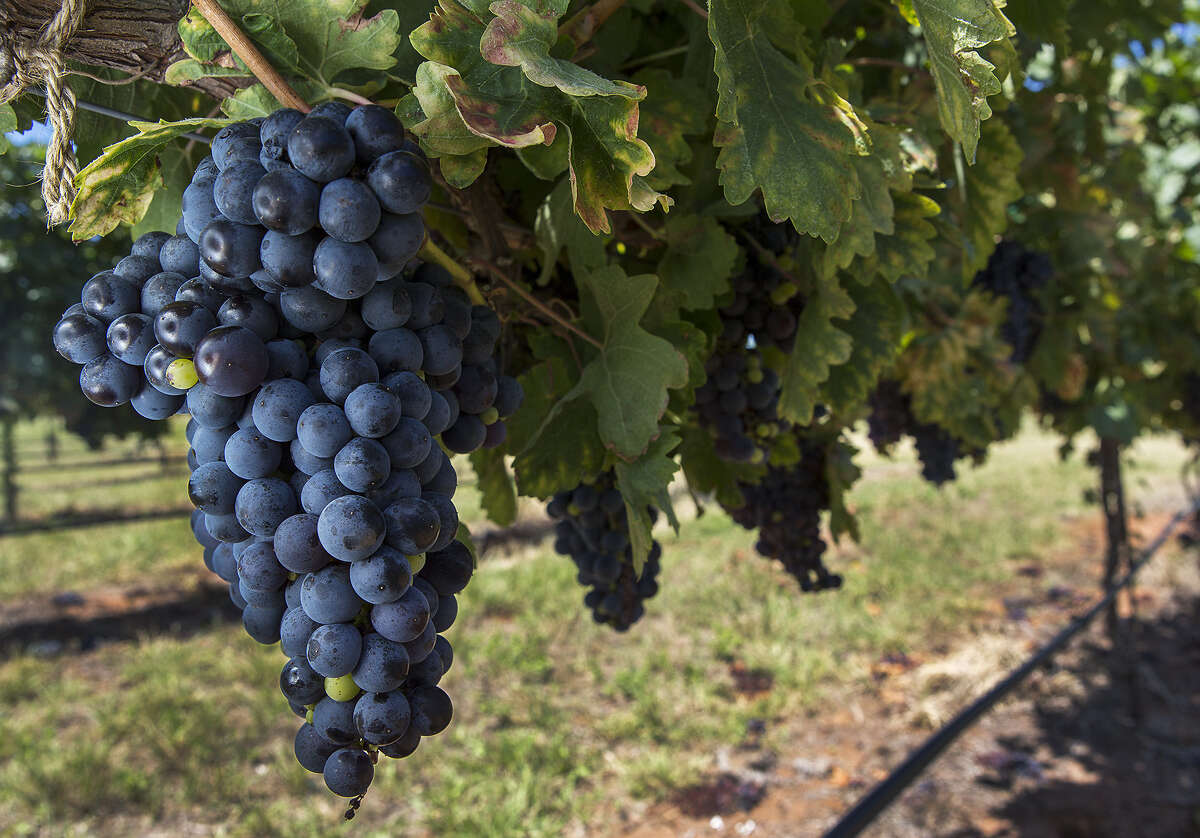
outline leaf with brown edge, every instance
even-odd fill
[[[108,234],[120,223],[134,224],[144,216],[154,198],[155,191],[162,183],[162,173],[157,154],[169,143],[187,133],[204,128],[221,128],[232,120],[216,118],[194,118],[173,122],[130,122],[137,133],[105,148],[102,154],[77,174],[75,182],[78,193],[72,205],[70,231],[75,241]]]

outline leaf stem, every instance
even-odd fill
[[[417,256],[425,261],[438,264],[450,273],[456,283],[466,292],[473,303],[479,305],[486,305],[486,301],[468,270],[459,264],[436,244],[428,235]]]
[[[312,109],[305,101],[286,81],[283,77],[269,62],[216,0],[191,0],[192,3],[254,75],[282,105],[307,113]]]
[[[685,44],[631,59],[623,63],[619,68],[623,70],[666,58],[685,53],[690,47],[685,42]]]
[[[660,242],[665,241],[665,234],[660,230],[654,228],[636,212],[631,212],[627,215],[632,221],[654,239]]]
[[[601,342],[560,315],[547,305],[535,297],[517,283],[506,276],[500,268],[490,263],[484,263],[489,270],[489,274],[509,288],[545,317],[599,349],[603,351],[604,347]]]
[[[709,18],[709,13],[694,0],[681,0],[690,9],[705,20]]]
[[[359,105],[370,105],[375,104],[372,100],[351,91],[340,88],[332,87],[327,89],[328,93],[338,98],[344,99]]]

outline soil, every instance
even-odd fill
[[[953,743],[863,835],[875,838],[1186,838],[1200,835],[1200,574],[1195,552],[1182,556],[1160,556],[1144,571],[1134,595],[1121,601],[1122,628],[1115,648],[1100,620]],[[1072,549],[1040,561],[1024,560],[1014,583],[995,593],[991,614],[955,646],[887,657],[875,663],[871,688],[848,684],[844,695],[832,694],[810,718],[763,721],[713,756],[713,768],[702,782],[642,811],[626,813],[627,826],[614,832],[623,838],[756,836],[782,838],[820,836],[927,737],[1095,601],[1103,534],[1098,516],[1072,522]],[[1133,532],[1145,543],[1170,517],[1162,513],[1133,522]],[[771,689],[771,684],[734,665],[734,680],[751,692]],[[762,745],[767,727],[777,726],[771,741],[789,743],[783,750]]]

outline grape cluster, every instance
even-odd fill
[[[919,423],[912,414],[910,398],[902,390],[898,382],[891,380],[881,380],[869,400],[868,435],[876,450],[885,455],[906,434],[913,436],[924,479],[937,487],[956,479],[955,462],[962,452],[959,441],[941,426],[931,423]],[[982,452],[972,454],[978,457]]]
[[[713,352],[706,364],[707,380],[695,393],[695,407],[701,424],[714,434],[716,453],[724,459],[735,462],[763,462],[772,439],[789,429],[790,424],[776,415],[781,383],[775,371],[764,364],[762,349],[774,346],[785,352],[791,351],[804,301],[793,284],[768,262],[755,259],[752,252],[747,267],[733,282],[734,299],[719,309],[722,329]],[[771,227],[767,241],[782,249],[789,237]]]
[[[458,595],[472,576],[475,561],[457,536],[456,472],[443,448],[461,453],[504,442],[504,422],[523,398],[516,380],[500,374],[496,358],[501,323],[492,310],[472,303],[444,269],[415,261],[426,234],[420,212],[431,191],[427,163],[387,109],[326,104],[305,115],[289,109],[222,129],[184,194],[183,217],[174,236],[154,232],[138,238],[129,257],[85,284],[80,305],[69,310],[53,332],[59,353],[83,366],[80,385],[90,400],[108,407],[130,402],[140,415],[155,419],[186,411],[193,529],[208,567],[228,583],[248,634],[262,644],[279,643],[287,658],[279,683],[293,710],[305,720],[295,739],[296,757],[337,795],[358,799],[371,783],[378,754],[402,758],[449,724],[453,705],[438,684],[454,657],[444,633],[456,620]]]
[[[757,551],[762,555],[778,559],[789,574],[796,578],[803,592],[814,592],[841,587],[843,577],[829,572],[822,559],[826,546],[820,534],[821,512],[829,506],[830,498],[826,472],[826,449],[822,444],[800,438],[801,459],[795,464],[787,467],[769,466],[764,476],[756,483],[738,482],[744,504],[728,511],[735,522],[747,529],[758,529]]]
[[[614,473],[608,470],[592,483],[582,483],[573,490],[557,493],[547,505],[547,514],[557,521],[555,529],[555,550],[561,555],[570,556],[576,565],[578,582],[591,588],[583,599],[597,623],[610,625],[619,632],[626,631],[645,614],[643,601],[654,597],[658,591],[657,577],[661,567],[661,545],[655,540],[640,576],[636,574],[630,545],[627,513],[621,493],[616,487]],[[657,510],[650,508],[651,519],[657,518]]]
[[[1004,241],[997,245],[984,269],[976,274],[972,284],[1008,300],[1007,317],[1001,328],[1001,334],[1012,349],[1010,360],[1015,363],[1025,363],[1031,355],[1041,332],[1044,314],[1036,293],[1048,283],[1053,274],[1053,267],[1047,254],[1029,251],[1018,242]]]

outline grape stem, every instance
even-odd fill
[[[326,91],[331,95],[352,102],[358,105],[371,105],[376,104],[369,99],[346,89],[333,87]]]
[[[482,262],[492,276],[512,290],[526,302],[544,316],[568,331],[574,334],[603,352],[604,346],[599,340],[582,330],[531,294],[517,283],[506,276],[500,268],[490,263]]]
[[[470,272],[459,264],[436,244],[428,235],[417,255],[424,261],[438,264],[450,273],[454,280],[467,294],[473,304],[486,305],[486,301],[475,282]]]
[[[282,105],[307,113],[312,109],[269,62],[216,0],[191,0],[192,4],[226,42],[237,57],[250,69],[253,74]]]

